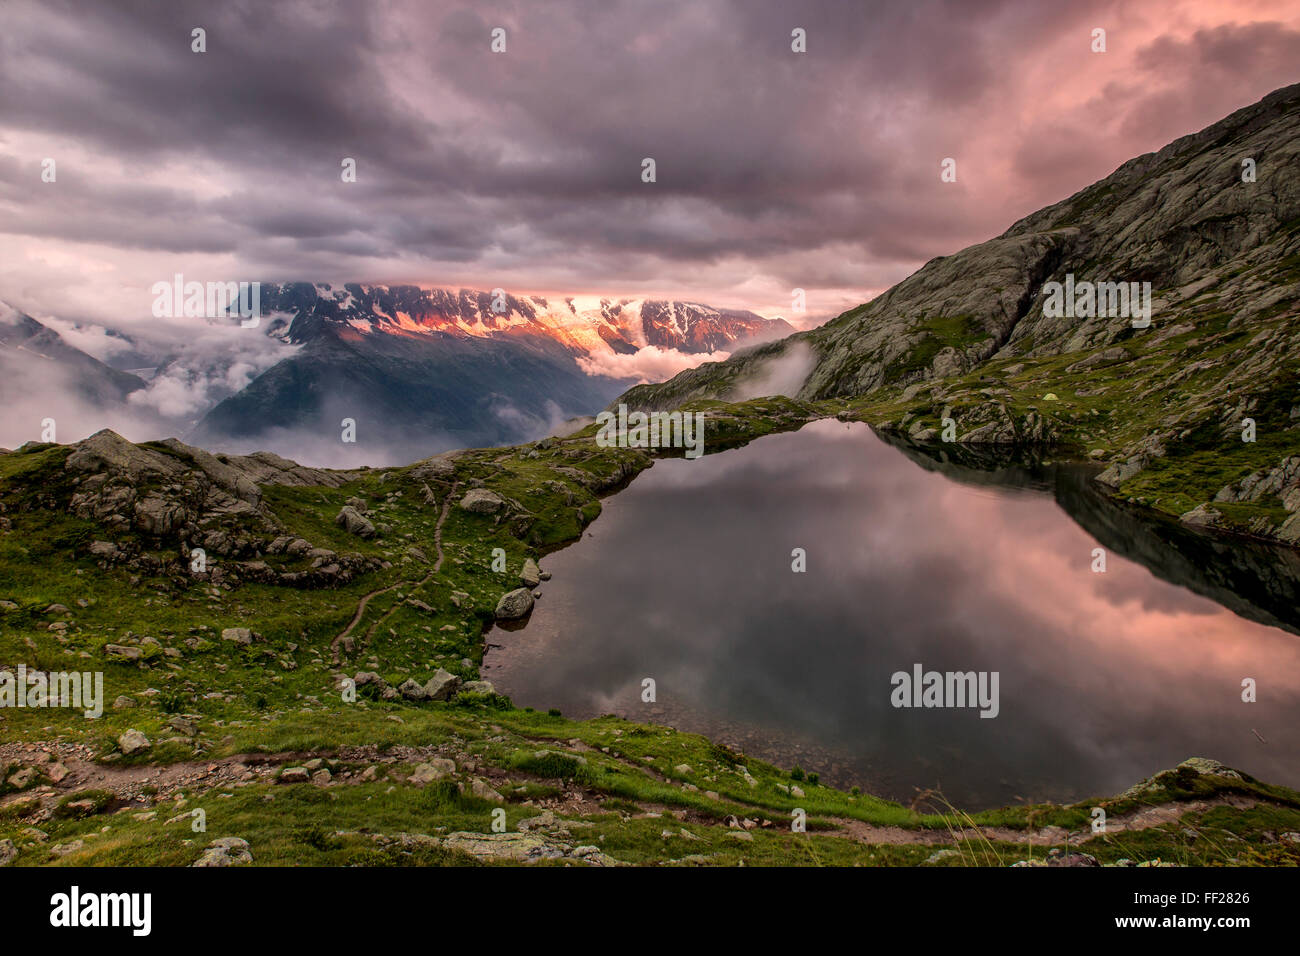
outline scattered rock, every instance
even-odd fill
[[[149,740],[141,731],[129,729],[116,740],[123,755],[129,756],[146,751],[152,746]]]
[[[476,777],[471,780],[470,789],[473,796],[490,801],[499,803],[504,801],[504,797],[481,778]]]
[[[212,841],[202,855],[192,866],[197,867],[224,867],[245,864],[253,862],[253,857],[250,851],[248,842],[242,838],[232,837],[227,837]]]
[[[253,641],[253,634],[250,629],[242,627],[235,627],[222,629],[221,636],[222,641],[230,641],[238,644],[242,646],[249,646]]]
[[[417,765],[408,781],[411,785],[424,786],[431,782],[445,778],[455,773],[456,765],[453,760],[445,758],[433,758],[427,762]]]

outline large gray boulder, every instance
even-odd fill
[[[434,675],[422,688],[429,699],[442,701],[449,700],[462,684],[461,678],[439,667]]]
[[[361,514],[352,505],[346,505],[340,511],[335,520],[336,524],[342,527],[348,532],[364,538],[372,538],[375,533],[375,528],[372,522]]]
[[[471,513],[486,514],[493,514],[500,510],[505,504],[504,498],[485,488],[475,488],[468,491],[458,504],[461,509]]]
[[[534,603],[532,592],[527,588],[518,588],[502,595],[494,612],[497,620],[516,620],[527,616],[532,610]]]
[[[151,747],[151,742],[143,733],[135,729],[128,729],[118,739],[119,748],[124,755],[129,756],[144,752]]]

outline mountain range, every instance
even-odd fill
[[[788,323],[744,311],[716,309],[696,303],[647,299],[517,296],[505,293],[354,284],[294,283],[261,285],[262,323],[248,333],[265,337],[274,361],[239,388],[214,389],[214,400],[191,417],[176,416],[166,425],[196,443],[233,450],[268,449],[287,453],[339,442],[343,418],[354,421],[357,440],[376,459],[414,457],[454,447],[501,444],[540,437],[570,418],[593,414],[620,391],[664,367],[674,369],[795,331]],[[23,362],[33,351],[75,384],[79,394],[98,407],[151,404],[126,396],[150,388],[150,381],[226,380],[235,355],[173,348],[136,374],[109,366],[77,349],[29,315],[8,308],[8,321],[0,322],[0,362]],[[134,367],[148,362],[140,346],[124,354]]]

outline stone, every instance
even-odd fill
[[[146,751],[152,746],[149,740],[142,732],[135,729],[128,729],[116,740],[123,755],[129,756]]]
[[[37,778],[39,771],[34,767],[28,767],[21,768],[8,777],[8,785],[17,790],[23,790],[30,786]]]
[[[481,778],[476,777],[471,780],[470,789],[473,796],[494,802],[504,802],[504,797]]]
[[[423,687],[423,691],[429,699],[441,701],[449,700],[462,684],[461,678],[448,672],[440,667]]]
[[[493,514],[500,510],[505,504],[504,498],[485,488],[474,488],[467,492],[458,505],[461,509],[471,513],[482,514]]]
[[[143,649],[139,647],[109,643],[105,645],[103,649],[106,656],[110,658],[133,661],[140,660],[143,655]]]
[[[525,833],[510,833],[492,834],[461,832],[453,832],[444,839],[443,844],[447,849],[462,852],[484,861],[526,863],[544,859],[560,859],[566,856],[566,847],[541,834]]]
[[[287,767],[281,770],[277,778],[277,783],[286,784],[307,783],[310,779],[310,775],[308,770],[304,767]]]
[[[197,736],[198,730],[197,723],[192,719],[176,715],[171,718],[168,722],[168,726],[180,733],[192,737]]]
[[[235,837],[227,837],[214,840],[192,866],[197,867],[226,867],[254,862],[247,840]]]
[[[518,588],[502,595],[498,602],[494,615],[497,620],[517,620],[525,617],[533,610],[534,599],[531,591],[527,588]]]
[[[417,786],[424,786],[431,782],[445,778],[455,773],[456,765],[453,760],[445,758],[433,758],[416,766],[408,782]]]
[[[529,557],[524,563],[520,576],[521,583],[526,587],[531,589],[539,586],[541,580],[539,567],[534,560]]]
[[[363,538],[372,538],[376,533],[374,524],[350,505],[345,505],[335,518],[335,523],[350,533],[355,534]]]
[[[242,646],[249,646],[253,641],[253,635],[250,629],[242,627],[235,627],[222,629],[221,636],[222,641],[230,641],[238,644]]]
[[[423,701],[429,696],[423,685],[419,684],[413,678],[409,678],[398,687],[398,691],[403,698],[414,701]]]

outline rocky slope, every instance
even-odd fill
[[[145,382],[135,375],[112,368],[69,344],[56,332],[28,315],[0,302],[0,377],[6,384],[6,390],[16,387],[16,383],[23,382],[22,388],[34,387],[39,383],[45,386],[70,389],[87,401],[101,404],[122,402],[132,392],[145,387]]]
[[[641,408],[670,408],[698,398],[734,400],[751,396],[756,383],[794,376],[789,394],[802,400],[841,399],[865,420],[926,440],[1003,444],[1066,443],[1109,465],[1100,479],[1117,493],[1184,517],[1189,522],[1293,542],[1300,540],[1300,424],[1300,185],[1291,173],[1300,157],[1300,85],[1282,89],[1204,130],[1125,164],[1109,177],[1018,222],[997,238],[932,261],[886,293],[819,328],[681,373],[662,385],[638,386],[619,400]],[[1150,282],[1153,300],[1150,327],[1136,328],[1130,316],[1053,317],[1044,286],[1070,276],[1081,282]],[[1244,159],[1254,162],[1255,182],[1243,181]]]

